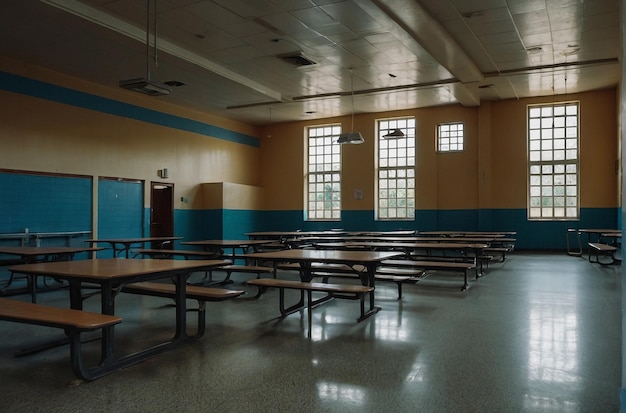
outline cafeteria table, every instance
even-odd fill
[[[274,240],[248,239],[246,240],[201,240],[180,242],[181,245],[201,246],[206,252],[213,252],[217,255],[223,258],[229,258],[235,262],[237,249],[241,249],[241,253],[256,252],[253,251],[256,247],[273,243],[276,241]],[[230,249],[230,254],[223,253],[225,249]]]
[[[77,253],[88,252],[93,252],[101,250],[103,248],[91,247],[78,247],[56,246],[39,247],[27,246],[0,246],[0,254],[6,255],[19,256],[21,261],[25,263],[31,263],[39,261],[63,261],[72,260]],[[27,276],[27,285],[25,289],[19,288],[9,289],[14,280],[14,274],[12,273],[7,283],[0,291],[1,295],[10,295],[28,293],[31,295],[31,302],[36,303],[37,283],[37,276]]]
[[[125,258],[129,258],[129,254],[130,248],[134,245],[139,245],[142,247],[146,242],[159,243],[162,245],[169,242],[182,239],[182,237],[168,236],[170,237],[150,237],[128,238],[114,238],[92,239],[85,240],[85,242],[92,244],[103,243],[109,244],[113,250],[113,256],[117,257],[121,252],[125,252]],[[121,247],[117,248],[119,244]]]
[[[285,250],[244,254],[245,258],[261,261],[269,261],[273,262],[275,270],[278,263],[285,262],[299,263],[300,267],[300,277],[302,282],[310,282],[313,278],[312,263],[331,263],[348,265],[359,277],[362,285],[366,286],[375,287],[375,276],[376,270],[382,261],[403,255],[403,252],[357,251],[330,250],[290,249]],[[361,317],[364,319],[379,311],[380,307],[375,307],[375,290],[370,293],[370,309]],[[365,270],[361,271],[356,267],[358,265],[364,266]]]
[[[205,271],[228,263],[223,260],[147,260],[113,258],[72,261],[46,262],[10,266],[12,272],[31,275],[48,276],[65,280],[69,283],[71,309],[83,310],[82,283],[97,284],[100,290],[102,314],[115,315],[115,301],[116,291],[122,289],[125,284],[168,278],[173,280],[176,286],[175,302],[176,310],[174,336],[168,340],[128,355],[119,356],[116,349],[115,326],[103,327],[101,346],[101,361],[99,365],[87,368],[83,363],[82,356],[72,349],[72,367],[78,377],[85,380],[93,380],[125,367],[141,362],[193,338],[200,337],[187,334],[186,282],[191,273],[198,271]],[[138,300],[138,306],[142,301]]]

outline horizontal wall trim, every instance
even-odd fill
[[[260,147],[259,138],[233,131],[213,125],[118,101],[29,78],[5,72],[0,71],[0,90],[17,93],[108,114],[193,133],[250,146]]]
[[[73,174],[62,173],[56,172],[47,172],[35,171],[21,170],[0,168],[0,173],[8,173],[28,175],[34,175],[50,177],[54,177],[77,178],[87,178],[91,179],[92,177],[91,175]]]

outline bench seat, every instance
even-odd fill
[[[396,284],[398,292],[398,299],[402,299],[402,285],[405,283],[415,283],[422,274],[423,276],[423,271],[408,269],[395,269],[391,270],[379,266],[375,275],[375,280],[385,282],[392,282]],[[313,263],[311,267],[311,272],[314,277],[323,277],[323,282],[327,283],[329,278],[358,278],[358,274],[350,266],[343,264],[331,264]],[[300,267],[298,263],[292,263],[290,264],[283,264],[279,265],[278,269],[298,271]],[[360,270],[364,270],[363,266]]]
[[[455,269],[472,269],[476,268],[475,263],[463,261],[450,261],[428,260],[414,260],[392,259],[382,261],[382,266],[394,266],[399,267],[436,269],[445,267]]]
[[[310,268],[314,271],[319,270],[350,273],[350,274],[354,274],[355,272],[351,267],[345,264],[321,263],[312,263]],[[296,263],[285,263],[283,264],[279,264],[277,268],[285,270],[291,270],[298,271],[300,268],[300,264]],[[359,266],[363,269],[365,267]]]
[[[221,256],[214,252],[210,252],[194,250],[180,250],[158,249],[136,249],[132,251],[134,252],[135,256],[140,255],[147,256],[151,258],[155,258],[170,259],[177,256],[182,257],[186,259],[193,258],[200,258],[204,259],[221,258]]]
[[[280,301],[279,303],[281,315],[285,316],[304,308],[304,293],[306,290],[307,296],[306,306],[308,311],[308,331],[309,337],[311,337],[312,319],[312,308],[320,304],[333,298],[360,299],[360,309],[361,313],[358,321],[365,319],[365,294],[373,292],[374,288],[366,286],[354,284],[343,284],[323,283],[305,282],[272,278],[260,278],[247,281],[247,284],[259,287],[259,295],[263,294],[267,288],[278,288],[280,293]],[[292,289],[300,291],[300,298],[299,302],[285,309],[284,289]],[[326,292],[326,296],[316,300],[312,300],[312,292]]]
[[[187,285],[186,290],[186,295],[188,299],[193,299],[199,301],[221,301],[235,298],[243,294],[244,291],[219,288],[204,287]],[[123,292],[156,296],[175,299],[175,285],[167,283],[147,282],[139,282],[137,283],[128,284],[124,287]]]
[[[206,275],[201,281],[192,283],[195,285],[223,285],[232,283],[231,277],[232,273],[237,273],[235,272],[243,273],[256,274],[259,279],[263,273],[274,275],[274,270],[272,267],[255,265],[229,264],[208,270]],[[223,280],[217,281],[213,281],[213,271],[222,271],[226,273],[226,275]]]
[[[244,273],[249,273],[256,274],[259,279],[263,273],[274,275],[274,270],[272,267],[253,265],[247,265],[231,264],[229,265],[222,266],[215,269],[218,270],[225,271],[227,275],[225,279],[220,283],[226,283],[231,282],[230,278],[231,274],[235,272]]]
[[[475,263],[471,262],[447,261],[421,260],[413,260],[391,259],[389,260],[385,260],[381,263],[383,268],[390,267],[404,268],[419,269],[425,271],[442,271],[461,272],[464,276],[464,284],[462,288],[462,291],[469,289],[468,276],[469,271],[474,270],[476,275],[476,279],[478,279],[478,269]]]
[[[82,344],[81,333],[102,329],[123,322],[121,317],[72,309],[55,307],[5,298],[0,298],[0,320],[64,329],[68,337],[54,343],[18,351],[16,357],[25,355],[45,349],[68,343],[69,338],[71,363],[73,372],[78,377],[86,380],[90,379],[84,375],[84,366],[82,358]]]
[[[614,246],[606,244],[600,243],[589,242],[589,262],[593,262],[598,263],[602,265],[609,265],[614,264],[621,263],[621,259],[617,258],[615,254],[618,250],[618,248]],[[611,262],[606,262],[601,259],[602,256],[611,257]]]
[[[423,273],[422,271],[409,270],[396,268],[392,269],[387,269],[380,266],[375,275],[375,280],[383,282],[392,282],[396,284],[398,295],[398,300],[401,300],[403,291],[402,286],[406,283],[416,283],[420,278]],[[311,273],[316,277],[323,277],[323,283],[328,283],[328,278],[338,278],[359,279],[358,275],[354,273],[334,272],[330,271],[328,272],[315,270]]]
[[[487,256],[494,255],[498,254],[503,262],[506,258],[506,254],[510,253],[513,249],[509,247],[488,247],[483,250],[483,253]]]
[[[216,288],[186,285],[186,298],[198,301],[198,325],[195,337],[199,337],[204,333],[206,308],[205,302],[209,301],[213,302],[218,301],[222,301],[236,298],[244,294],[244,291],[238,290],[231,290],[220,288]],[[146,282],[139,282],[125,285],[122,291],[128,293],[168,298],[174,300],[176,291],[176,285],[168,283]]]
[[[5,298],[0,298],[0,320],[18,322],[60,328],[67,330],[86,331],[92,331],[113,325],[121,322],[123,318],[115,316],[78,310],[47,306]]]

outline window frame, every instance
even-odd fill
[[[338,137],[342,131],[341,124],[328,124],[324,125],[313,125],[305,127],[304,132],[305,151],[304,156],[304,205],[303,212],[305,221],[317,222],[330,221],[341,221],[342,201],[341,197],[342,163],[342,145],[336,143]],[[320,184],[325,185],[330,182],[332,187],[330,194],[330,199],[316,199],[315,202],[320,206],[325,205],[321,208],[311,208],[311,194],[325,194],[326,190],[319,192],[311,192],[311,185]],[[320,163],[322,170],[318,171],[311,171],[311,156],[320,157],[331,156],[331,161]],[[311,155],[311,138],[324,141],[323,145],[315,147],[318,148],[323,146],[322,152]],[[317,176],[324,175],[335,175],[328,181],[325,178],[314,183],[310,181],[312,172]],[[323,133],[315,136],[311,136],[311,131],[323,131]],[[335,170],[334,164],[338,164],[338,170]],[[325,207],[330,201],[330,208]],[[320,211],[322,216],[319,216]]]
[[[416,189],[416,157],[417,153],[416,138],[416,116],[411,116],[377,119],[375,124],[376,130],[375,161],[375,200],[374,217],[375,221],[415,221],[416,200],[417,196]],[[395,159],[405,164],[395,166],[383,165],[382,159],[391,159],[390,157],[382,158],[381,154],[388,149],[398,149],[397,143],[403,143],[408,152],[402,161],[396,155]],[[389,180],[406,180],[404,188],[407,194],[403,197],[392,197],[381,198],[383,187],[387,189],[391,188],[388,182],[383,184],[382,179]],[[405,137],[389,139],[382,137],[394,128],[404,131]],[[383,207],[383,200],[394,200],[403,200],[403,204],[400,208],[405,214],[398,214],[398,207],[393,207],[388,204]],[[394,171],[393,176],[382,177],[383,171]],[[389,217],[389,209],[395,209],[396,213]],[[397,181],[394,189],[398,189]]]
[[[580,134],[581,108],[580,101],[562,101],[549,103],[527,105],[527,187],[526,191],[527,199],[527,220],[536,222],[543,221],[580,221],[580,197]],[[563,216],[556,216],[554,210],[562,206],[555,204],[555,198],[564,198],[562,207],[564,211]],[[550,109],[552,116],[531,116],[531,111],[537,109],[541,111]],[[554,130],[563,129],[562,134],[556,137],[557,140],[563,139],[563,144],[555,149],[555,135]],[[576,119],[575,128],[575,136],[571,136],[573,124],[568,122],[568,116]],[[572,185],[567,183],[571,176],[575,176],[575,190],[568,190]],[[552,151],[551,159],[541,159],[543,151]],[[559,185],[554,182],[554,175],[558,176],[563,175],[563,184]],[[555,159],[554,151],[564,151],[563,159]],[[552,216],[544,216],[542,211],[546,208],[552,208]],[[563,118],[563,126],[555,127],[555,118]],[[576,107],[575,115],[567,114],[567,107]],[[564,115],[555,115],[555,108],[564,108]],[[552,177],[552,184],[544,185],[544,177]],[[554,187],[563,187],[563,194],[555,194]],[[568,207],[569,198],[575,197],[575,205]],[[531,127],[531,122],[536,119],[541,127]],[[563,166],[562,173],[554,171],[554,166]],[[539,138],[531,139],[532,130],[539,134]],[[575,208],[575,215],[568,215],[567,209]],[[532,152],[539,153],[540,160],[534,160]],[[545,197],[551,199],[550,205],[543,205]],[[550,195],[544,195],[546,187],[552,188]],[[536,208],[540,210],[540,216],[531,215]],[[543,138],[544,132],[552,136],[549,140]],[[534,198],[540,197],[539,205],[534,205]],[[568,153],[575,153],[575,159],[568,158]],[[570,139],[575,141],[575,151],[571,146]],[[543,127],[549,121],[552,120],[551,127]],[[539,195],[532,191],[539,187]],[[539,177],[539,184],[533,184],[538,181],[532,177]],[[552,149],[544,148],[544,139],[546,144]],[[540,169],[539,173],[533,173],[537,170],[536,166]],[[548,173],[550,166],[553,171]]]
[[[465,126],[464,122],[460,121],[455,121],[451,122],[446,122],[437,124],[435,137],[436,141],[435,146],[437,153],[456,153],[465,151]],[[442,141],[445,138],[442,136],[442,127],[459,126],[459,124],[462,128],[462,134],[461,138],[460,149],[449,149],[445,150],[441,147],[445,144],[443,144]],[[447,131],[451,136],[444,137],[448,140],[457,139],[457,141],[454,145],[455,145],[459,145],[458,140],[460,136],[452,136],[450,131]],[[449,141],[447,143],[448,147],[452,146],[453,144]]]

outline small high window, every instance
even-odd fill
[[[464,147],[464,124],[460,122],[439,124],[437,128],[437,152],[454,152],[463,151]]]

